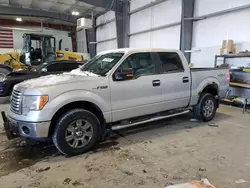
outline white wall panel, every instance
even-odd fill
[[[180,35],[180,26],[176,26],[168,28],[145,33],[136,35],[130,37],[130,47],[135,48],[162,48],[179,49]]]
[[[9,48],[0,48],[0,54],[13,52],[14,50],[15,49]]]
[[[117,37],[116,36],[116,24],[114,20],[113,22],[103,25],[105,26],[98,27],[96,33],[97,41],[101,41],[113,38]]]
[[[102,42],[97,44],[97,53],[107,50],[114,49],[118,48],[117,47],[117,40],[112,40],[110,41]]]
[[[165,25],[172,23],[181,21],[181,0],[169,0],[162,3],[158,4],[154,6],[133,14],[130,17],[130,33],[133,33],[160,26]]]
[[[86,31],[86,30],[83,29],[79,31],[78,30],[76,39],[77,41],[77,52],[87,53],[88,52],[87,47]]]
[[[243,11],[237,12],[224,15],[195,22],[194,26],[193,35],[193,49],[200,49],[202,52],[196,52],[192,54],[192,62],[197,66],[213,66],[213,61],[215,55],[220,53],[220,49],[222,42],[222,40],[226,40],[231,39],[235,41],[236,45],[236,50],[239,51],[243,50],[250,49],[250,34],[249,36],[250,27],[249,20],[250,10],[245,10]]]
[[[159,4],[136,13],[132,14],[130,18],[130,33],[132,34],[137,32],[155,28],[161,26],[181,21],[181,0],[169,0]],[[130,47],[138,48],[141,47],[148,48],[146,47],[163,48],[175,48],[179,49],[180,35],[180,26],[176,26],[172,27],[149,32],[130,36]],[[131,3],[131,10],[135,7],[142,6],[140,3],[145,3],[144,1],[140,1],[132,0]]]
[[[152,12],[153,10],[152,18],[153,16],[153,27],[155,27],[172,23],[181,21],[181,0],[168,0],[168,1],[161,3],[153,7]]]
[[[145,5],[151,3],[149,2],[153,2],[156,0],[131,0],[130,3],[130,11],[137,9]]]
[[[175,49],[179,49],[180,43],[180,26],[176,26],[172,27],[159,30],[152,32],[151,45],[150,47],[157,48],[164,48]]]
[[[151,8],[147,8],[149,9],[146,9],[142,11],[135,13],[130,16],[130,33],[134,33],[140,31],[148,29],[152,27],[151,24]]]
[[[195,16],[199,16],[215,12],[232,8],[244,5],[250,4],[250,0],[196,0],[195,12]]]
[[[114,38],[116,38],[117,34],[116,31],[116,23],[117,22],[113,21],[109,23],[97,28],[96,33],[96,38],[98,43],[96,49],[97,53],[101,52],[106,50],[113,49],[117,48],[117,41],[116,39],[114,40],[106,41],[103,40],[108,40]],[[105,23],[115,18],[115,14],[114,11],[109,11],[103,15],[99,16],[96,21],[98,25],[102,23]],[[103,41],[105,42],[99,42],[102,41]]]
[[[108,11],[108,12],[98,17],[97,16],[96,23],[98,25],[103,23],[107,23],[106,22],[111,20],[115,18],[115,12],[113,11]]]
[[[149,32],[145,33],[136,35],[130,37],[130,47],[133,48],[149,48],[150,46],[150,41],[151,33]]]

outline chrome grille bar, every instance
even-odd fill
[[[19,107],[21,107],[20,103],[21,105],[21,99],[22,95],[20,91],[16,90],[13,90],[11,97],[11,103],[10,108],[12,112],[19,114],[21,113],[21,108]]]

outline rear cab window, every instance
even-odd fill
[[[174,52],[157,52],[157,55],[162,66],[162,73],[168,73],[183,72],[184,70],[184,69],[181,58],[180,58],[178,53]]]

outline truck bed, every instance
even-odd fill
[[[229,68],[223,67],[219,67],[221,68],[191,68],[190,71],[192,80],[191,91],[191,100],[190,104],[192,105],[196,104],[199,98],[199,95],[206,86],[206,85],[211,84],[217,85],[218,86],[219,94],[218,94],[220,98],[224,98],[226,95],[229,85]]]

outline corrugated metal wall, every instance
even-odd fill
[[[114,11],[109,11],[103,15],[99,16],[96,21],[97,26],[99,25],[101,26],[97,27],[96,35],[97,41],[97,53],[98,53],[105,50],[113,49],[117,48],[116,31],[115,15]]]
[[[223,38],[224,40],[231,39],[236,42],[236,48],[237,52],[248,49],[250,51],[250,33],[249,35],[250,27],[250,9],[244,10],[209,18],[195,22],[194,23],[193,39],[192,48],[202,50],[199,52],[192,53],[191,60],[195,67],[212,67],[214,64],[214,56],[219,54]],[[250,4],[250,0],[196,0],[195,11],[195,16],[201,16],[212,13],[228,9],[245,5]]]
[[[176,24],[173,26],[169,27],[170,24],[176,23],[181,21],[181,0],[169,0],[161,3],[135,13],[131,14],[130,19],[130,47],[151,47],[158,48],[156,47],[163,48],[179,48],[180,36],[180,25]],[[137,0],[131,0],[130,6],[130,11],[135,11],[141,7],[152,2],[152,0],[143,0],[145,1]]]

